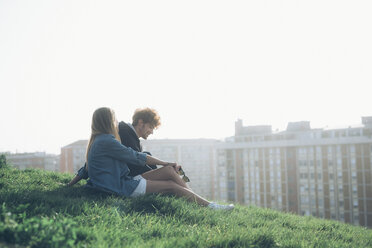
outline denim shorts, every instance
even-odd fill
[[[135,190],[133,192],[130,196],[131,197],[137,197],[145,194],[146,192],[146,186],[147,184],[146,179],[145,179],[140,175],[133,177],[133,179],[139,181],[139,183]]]

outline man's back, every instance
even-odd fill
[[[140,152],[142,152],[142,149],[139,138],[135,132],[132,127],[131,127],[127,124],[125,122],[121,121],[119,124],[119,134],[121,141],[121,143],[125,146],[130,147],[134,150]]]
[[[142,147],[139,139],[133,128],[129,126],[129,125],[122,121],[119,124],[119,134],[121,141],[121,143],[125,146],[129,147],[136,151],[141,152],[142,152]],[[130,174],[128,175],[133,176],[140,175],[152,169],[156,169],[158,167],[154,166],[141,166],[128,164],[128,168],[130,169]],[[147,152],[147,153],[151,155],[151,154]]]

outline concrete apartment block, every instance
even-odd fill
[[[52,154],[48,154],[44,152],[36,152],[32,153],[14,153],[16,154],[9,153],[5,153],[6,158],[8,163],[15,167],[16,168],[21,169],[34,168],[47,170],[52,171],[58,171],[59,169],[59,156],[57,155]]]
[[[362,117],[362,126],[337,129],[310,129],[310,122],[305,121],[289,123],[285,131],[273,133],[270,126],[243,126],[241,120],[236,121],[235,136],[229,139],[230,141],[219,144],[217,148],[218,163],[217,168],[217,197],[223,200],[239,202],[243,204],[251,204],[305,215],[309,215],[372,227],[372,117]]]
[[[60,169],[59,167],[60,172],[65,172],[73,174],[77,172],[77,170],[83,166],[86,160],[85,155],[88,142],[88,140],[79,140],[61,148],[60,163]]]

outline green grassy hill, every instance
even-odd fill
[[[0,163],[0,246],[11,247],[372,247],[372,230],[331,221],[282,213],[276,211],[254,207],[237,206],[232,212],[217,212],[171,197],[150,195],[134,199],[128,199],[96,193],[83,187],[82,183],[72,188],[62,186],[71,179],[72,175],[35,170],[17,170]]]

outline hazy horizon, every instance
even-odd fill
[[[312,128],[345,127],[361,124],[361,116],[372,116],[369,86],[372,82],[372,35],[370,31],[372,20],[372,2],[368,1],[233,1],[190,1],[186,2],[158,1],[125,2],[121,1],[0,1],[0,81],[1,85],[0,110],[2,115],[0,127],[0,152],[27,152],[42,151],[59,154],[60,148],[77,140],[89,138],[91,115],[96,108],[104,106],[112,107],[116,112],[118,120],[130,122],[135,108],[148,107],[157,109],[162,119],[162,126],[148,139],[211,138],[222,139],[234,135],[234,124],[237,119],[242,119],[244,125],[271,125],[273,130],[284,130],[288,122],[309,121]]]
[[[89,140],[89,134],[87,137],[83,138],[79,138],[72,141],[66,144],[61,145],[60,148],[54,151],[48,150],[35,150],[23,151],[16,148],[16,149],[12,151],[10,150],[0,150],[0,152],[23,153],[44,152],[51,154],[60,154],[60,149],[63,147],[80,140]],[[235,130],[232,131],[234,132],[230,135],[225,137],[191,137],[193,138],[187,137],[175,137],[171,138],[165,137],[158,137],[155,135],[151,135],[148,139],[149,140],[157,140],[168,139],[172,140],[183,139],[214,139],[223,141],[226,139],[235,135]],[[326,125],[325,127],[312,127],[310,121],[310,125],[312,129],[320,128],[323,129],[331,129],[348,128],[352,127],[361,126],[361,120],[360,123],[352,125],[342,125],[330,126]],[[285,129],[281,130],[277,128],[278,129],[272,129],[273,133],[283,131],[285,131]],[[266,124],[262,124],[265,125],[271,125],[268,123]],[[154,134],[158,131],[154,130]],[[244,122],[243,120],[243,125],[246,126]],[[140,140],[144,140],[141,137]],[[302,121],[304,120],[300,120],[298,121]]]

